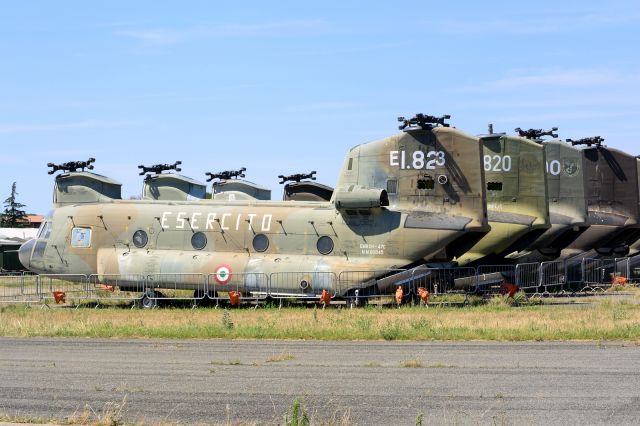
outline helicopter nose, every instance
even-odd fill
[[[28,269],[30,265],[30,260],[33,247],[35,243],[35,239],[31,239],[25,243],[20,247],[18,255],[19,255],[19,259],[23,266]]]

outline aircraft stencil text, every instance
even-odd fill
[[[189,215],[187,212],[163,212],[160,222],[163,229],[169,229],[218,230],[240,230],[246,223],[246,229],[264,232],[269,232],[271,227],[272,219],[272,214],[265,214],[261,215],[252,213],[225,213],[219,214],[214,212],[205,214],[201,212],[195,212]]]

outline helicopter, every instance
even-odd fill
[[[370,271],[361,276],[361,282],[376,285],[377,271],[416,267],[429,259],[449,260],[460,255],[488,232],[482,149],[479,139],[449,126],[445,121],[449,116],[437,117],[419,114],[409,120],[401,119],[401,133],[354,147],[347,153],[335,188],[329,200],[301,201],[273,201],[250,197],[235,197],[204,198],[202,186],[196,180],[176,185],[176,174],[157,174],[168,168],[178,171],[179,162],[159,168],[141,166],[148,191],[141,200],[123,200],[120,182],[93,172],[78,169],[77,164],[52,165],[62,172],[55,177],[52,211],[43,224],[36,238],[24,244],[19,251],[20,260],[28,270],[44,274],[81,274],[102,277],[158,274],[157,278],[145,293],[149,300],[169,285],[161,276],[172,274],[213,274],[222,287],[235,275],[245,277],[239,287],[245,294],[260,290],[250,274],[270,275],[306,271],[305,280],[290,280],[271,287],[271,293],[299,291],[317,292],[321,290],[347,294],[352,288],[338,288],[334,277],[345,271]],[[197,284],[187,278],[178,285],[183,289],[199,291]],[[235,180],[230,173],[217,179],[228,184]],[[126,281],[118,282],[126,289]]]
[[[549,212],[546,193],[545,158],[543,149],[540,145],[521,136],[508,135],[504,133],[493,133],[493,126],[489,125],[489,134],[479,136],[483,149],[483,165],[486,183],[488,217],[491,230],[475,245],[456,259],[456,263],[460,266],[476,264],[481,261],[486,263],[503,262],[504,257],[515,251],[523,249],[547,230],[550,226]]]

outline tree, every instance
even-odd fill
[[[16,182],[13,182],[11,192],[11,196],[4,200],[5,209],[0,216],[0,227],[24,227],[28,226],[28,222],[26,219],[26,212],[22,209],[25,205],[17,202],[16,199],[17,192],[16,191]]]

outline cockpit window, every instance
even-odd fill
[[[52,222],[46,222],[46,226],[43,233],[44,233],[43,239],[47,239],[50,237],[52,228]]]
[[[46,225],[46,222],[43,222],[39,228],[38,233],[37,231],[36,239],[40,238],[44,229]]]
[[[91,247],[91,228],[86,228],[75,227],[72,229],[71,240],[71,246],[75,248],[87,248]]]
[[[48,239],[50,235],[51,231],[51,222],[47,221],[46,221],[42,223],[36,236],[37,239]]]

